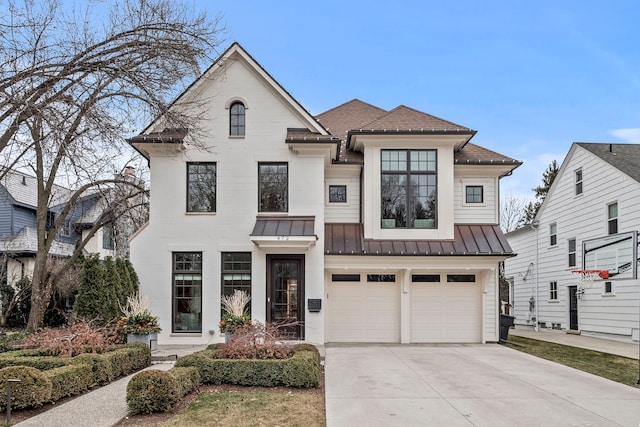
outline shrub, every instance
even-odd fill
[[[131,343],[117,349],[104,353],[105,358],[110,362],[113,375],[116,378],[123,375],[127,375],[133,372],[146,367],[150,365],[151,357],[151,352],[149,347],[142,343]]]
[[[319,355],[316,348],[316,352],[308,351],[299,351],[294,356],[287,360],[283,367],[282,380],[285,386],[301,388],[309,388],[318,386],[322,375],[319,363]]]
[[[168,371],[176,378],[179,388],[179,398],[181,398],[193,391],[197,387],[200,385],[201,381],[200,375],[197,368],[193,367],[174,367]]]
[[[0,356],[2,356],[2,353],[14,350],[14,345],[25,337],[25,332],[17,332],[15,333],[11,333],[3,335],[0,335]]]
[[[107,359],[104,355],[98,354],[92,354],[86,353],[75,357],[70,361],[74,364],[85,364],[90,366],[93,378],[93,381],[91,385],[95,384],[100,386],[105,385],[113,381],[114,377],[112,366],[109,359]]]
[[[315,356],[316,361],[319,365],[321,361],[321,357],[320,353],[318,349],[315,345],[307,343],[299,343],[301,344],[297,344],[292,347],[292,354],[295,354],[302,351],[307,351],[313,353]]]
[[[30,407],[39,407],[44,403],[50,401],[52,389],[51,381],[40,371],[36,368],[23,366],[14,366],[0,369],[0,390],[6,390],[7,383],[9,379],[19,379],[21,383],[13,385],[12,392],[11,407],[15,409],[20,409]],[[0,393],[0,410],[6,410],[6,393]]]
[[[64,397],[77,395],[90,388],[94,383],[94,377],[91,365],[87,364],[72,364],[42,372],[51,382],[51,401],[56,401]]]
[[[175,376],[169,372],[157,370],[147,370],[136,374],[129,382],[127,388],[126,400],[131,414],[146,414],[165,411],[173,407],[178,401],[180,397],[180,387]]]
[[[242,326],[235,329],[232,340],[219,348],[218,355],[220,358],[231,359],[284,359],[291,356],[291,348],[283,344],[276,328],[272,326],[266,326],[258,321],[253,324]]]
[[[11,366],[26,366],[35,368],[39,370],[43,371],[64,366],[68,364],[68,360],[59,357],[45,356],[19,356],[13,357],[7,356],[9,357],[0,357],[0,368],[3,368]]]
[[[223,376],[219,369],[218,370],[213,358],[205,356],[201,351],[187,356],[181,357],[175,363],[175,368],[182,367],[195,367],[199,373],[202,383],[213,384],[220,384],[223,382],[217,379]]]

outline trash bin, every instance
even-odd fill
[[[508,315],[504,314],[500,314],[500,343],[503,343],[507,341],[510,327],[514,326],[515,317]]]

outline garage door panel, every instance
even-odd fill
[[[480,286],[475,283],[462,283],[433,282],[429,283],[412,283],[411,289],[410,342],[481,342],[481,299]]]

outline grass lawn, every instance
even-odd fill
[[[508,341],[505,345],[516,350],[587,372],[627,385],[636,385],[638,378],[638,360],[596,351],[515,336],[509,336]]]
[[[223,426],[227,427],[242,426],[292,426],[319,427],[325,425],[325,407],[323,390],[301,390],[295,389],[288,391],[283,387],[264,389],[249,387],[245,389],[238,386],[204,386],[204,389],[182,408],[177,408],[173,411],[148,415],[139,415],[122,420],[117,426],[127,427],[142,426],[184,427],[197,426]]]

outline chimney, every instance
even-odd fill
[[[123,171],[123,174],[126,175],[135,176],[135,168],[131,166],[126,166]]]

